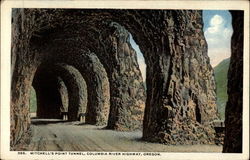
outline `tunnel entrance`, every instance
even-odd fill
[[[61,117],[61,109],[60,109],[63,105],[63,104],[59,90],[61,80],[52,73],[44,68],[40,67],[39,67],[35,75],[33,82],[33,86],[36,91],[37,99],[37,116],[38,118],[55,119],[60,119]]]

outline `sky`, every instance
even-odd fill
[[[137,58],[140,70],[142,74],[143,80],[144,82],[146,79],[146,66],[145,61],[143,55],[140,50],[139,47],[135,42],[131,34],[130,35],[130,41],[131,45],[136,52],[137,54]]]
[[[203,29],[206,41],[207,41],[208,47],[208,56],[209,56],[212,67],[214,67],[218,64],[223,60],[231,56],[231,37],[233,32],[232,27],[232,21],[231,14],[226,10],[204,10],[203,13],[203,19],[204,25]],[[137,53],[137,56],[140,69],[142,73],[143,79],[145,82],[146,78],[146,66],[143,55],[142,54],[140,50],[138,45],[134,42],[132,35],[130,33],[130,43]]]
[[[204,10],[203,13],[203,17],[204,27],[203,29],[204,33],[208,46],[208,55],[210,58],[210,62],[213,67],[214,67],[223,60],[231,56],[231,37],[233,32],[232,25],[232,21],[231,14],[226,10]]]

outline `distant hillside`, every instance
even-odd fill
[[[36,95],[35,91],[33,87],[31,87],[30,96],[30,112],[36,112],[37,108],[37,104]]]
[[[215,78],[216,84],[217,90],[216,88],[217,98],[217,103],[218,111],[220,115],[221,119],[225,119],[225,109],[226,103],[228,99],[227,90],[227,76],[230,60],[230,58],[227,58],[222,61],[216,66],[214,68]]]

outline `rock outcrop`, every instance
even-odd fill
[[[234,30],[231,41],[231,59],[229,67],[228,78],[228,101],[226,106],[225,119],[225,136],[224,141],[223,152],[232,153],[238,153],[242,152],[242,128],[243,96],[243,47],[244,15],[244,11],[230,11],[232,15],[232,25]]]
[[[152,97],[147,97],[147,103],[145,116],[143,138],[152,141],[158,141],[169,144],[213,143],[214,139],[214,131],[210,123],[217,118],[217,114],[215,100],[215,84],[213,76],[213,71],[207,55],[207,45],[202,30],[202,19],[200,11],[169,11],[166,17],[165,22],[166,27],[164,31],[166,36],[162,36],[159,40],[158,65],[156,68],[152,67],[151,73],[147,71],[147,75],[154,75],[155,79],[152,79],[152,85],[147,84],[148,92],[151,92]]]
[[[13,18],[12,28],[11,47],[11,74],[12,72],[11,81],[11,88],[10,121],[11,124],[10,129],[11,134],[10,141],[10,145],[13,146],[23,140],[27,134],[29,130],[30,119],[29,114],[29,95],[32,82],[36,69],[39,64],[40,58],[37,54],[33,53],[36,52],[29,47],[29,42],[31,35],[32,25],[29,25],[35,21],[29,20],[23,17],[27,13],[23,8],[18,10],[13,10],[12,14]]]
[[[136,53],[129,43],[129,32],[123,27],[117,23],[113,22],[107,23],[102,32],[99,41],[101,46],[97,55],[100,55],[100,59],[103,63],[107,69],[107,73],[109,78],[110,84],[110,108],[109,119],[107,128],[119,130],[129,130],[140,129],[142,128],[142,124],[145,106],[145,102],[146,98],[145,93],[145,89],[143,85],[143,81],[142,77],[137,60]]]

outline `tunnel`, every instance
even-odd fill
[[[21,138],[27,136],[26,132],[31,124],[28,115],[28,105],[29,93],[33,78],[38,97],[38,104],[51,111],[51,116],[38,111],[40,115],[59,117],[60,109],[63,105],[60,93],[60,84],[57,73],[67,87],[69,100],[68,108],[69,119],[76,120],[78,114],[86,111],[86,123],[100,125],[106,124],[109,129],[122,131],[143,130],[142,140],[174,145],[185,144],[214,144],[215,132],[211,123],[218,118],[215,93],[215,85],[212,68],[207,53],[207,46],[203,31],[202,14],[200,10],[120,10],[105,9],[101,10],[90,9],[86,10],[62,9],[13,9],[13,16],[18,16],[12,23],[12,64],[11,69],[13,73],[11,87],[11,146],[15,146]],[[129,32],[131,34],[143,53],[146,65],[146,94],[143,85],[142,76],[136,59],[136,54],[129,41]],[[87,100],[87,104],[78,96],[86,94],[79,92],[80,84],[80,78],[65,78],[69,76],[76,77],[80,75],[86,82],[87,95],[83,97]],[[235,33],[231,41],[240,47],[243,42],[234,40],[242,38],[242,28],[239,33]],[[59,67],[54,66],[48,68],[36,76],[40,71],[39,66],[45,63],[64,65]],[[237,105],[238,110],[233,117],[238,117],[241,112],[242,104],[242,99]],[[242,58],[242,51],[231,49],[236,58]],[[239,23],[243,20],[236,17],[238,11],[232,11],[233,20]],[[240,89],[240,84],[228,91],[230,94]],[[71,72],[68,66],[73,66],[79,73]],[[242,82],[242,79],[234,78],[231,83]],[[235,101],[230,101],[227,108],[232,108]],[[236,64],[242,66],[241,62],[232,61],[231,65]],[[233,73],[231,68],[232,78],[243,72]],[[236,128],[226,129],[226,135]],[[19,30],[21,20],[25,28]],[[236,22],[232,26],[237,29]],[[230,125],[226,119],[226,127]],[[54,68],[56,73],[50,73]],[[22,50],[18,44],[22,44]],[[229,138],[228,142],[234,139]],[[36,81],[40,81],[37,86]],[[21,119],[25,123],[20,123]],[[242,122],[238,120],[237,124]]]
[[[37,112],[37,117],[42,118],[47,118],[51,117],[58,118],[62,118],[63,114],[67,113],[67,119],[72,121],[74,120],[78,120],[80,114],[85,114],[87,107],[87,88],[86,83],[82,76],[78,70],[72,66],[60,63],[55,64],[42,64],[39,66],[34,79],[33,84],[37,94],[38,103]],[[57,99],[58,105],[53,104],[53,99]],[[55,113],[51,112],[53,107],[58,109],[55,109]],[[55,79],[55,83],[51,82],[50,78]],[[56,116],[46,116],[51,113]],[[57,86],[56,88],[52,88],[51,86]],[[46,112],[45,106],[48,110]],[[57,94],[52,93],[56,92]],[[55,95],[55,97],[52,96]]]

